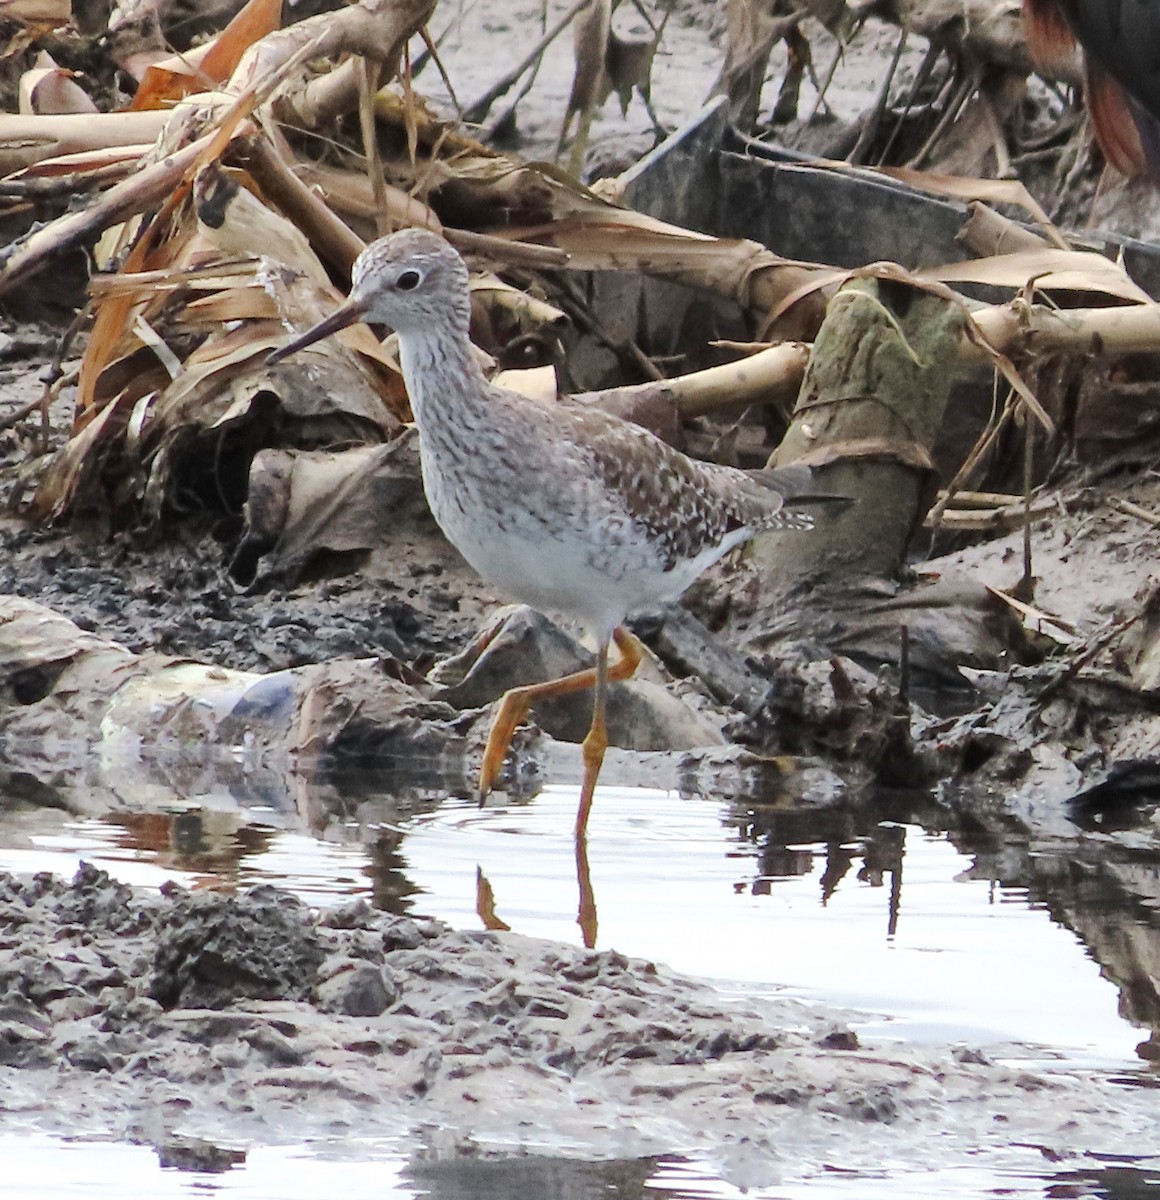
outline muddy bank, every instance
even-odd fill
[[[1065,1162],[1088,1153],[1141,1152],[1156,1128],[1150,1093],[1019,1059],[1012,1047],[861,1044],[855,1016],[772,998],[731,999],[649,962],[509,934],[457,932],[437,921],[386,916],[359,902],[317,913],[271,887],[234,898],[167,887],[159,893],[133,890],[86,866],[70,883],[47,875],[0,877],[0,1127],[28,1123],[70,1135],[109,1136],[192,1154],[183,1138],[201,1138],[223,1149],[346,1132],[353,1137],[435,1124],[441,1155],[510,1153],[514,1146],[582,1156],[631,1156],[675,1148],[709,1154],[726,1175],[754,1184],[839,1152],[844,1167],[867,1167],[896,1154],[917,1164]]]

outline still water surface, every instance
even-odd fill
[[[1043,1058],[1114,1072],[1139,1068],[1134,1046],[1146,1035],[1118,1015],[1119,994],[1080,941],[1025,887],[999,884],[945,834],[889,820],[849,835],[775,845],[755,834],[751,822],[720,804],[657,790],[602,788],[590,827],[589,859],[599,918],[598,946],[656,960],[738,992],[775,991],[853,1012],[849,1023],[870,1035],[982,1045],[1033,1043]],[[477,868],[491,881],[498,915],[520,933],[578,942],[577,883],[571,828],[575,789],[551,786],[529,804],[485,807],[451,800],[397,828],[330,827],[324,841],[287,827],[273,814],[258,838],[264,813],[250,808],[244,829],[207,820],[203,838],[145,838],[134,821],[85,820],[27,812],[0,819],[0,870],[71,872],[83,857],[129,883],[153,887],[170,878],[191,886],[275,883],[318,905],[362,895],[401,910],[437,916],[458,927],[479,928],[475,905]],[[251,1148],[245,1166],[214,1176],[161,1171],[151,1149],[119,1145],[62,1143],[38,1134],[0,1137],[5,1172],[0,1194],[41,1198],[216,1195],[233,1197],[410,1196],[741,1196],[703,1163],[676,1157],[622,1164],[543,1161],[565,1176],[548,1189],[479,1162],[445,1178],[421,1177],[402,1147],[391,1142]],[[995,1170],[914,1171],[895,1163],[878,1179],[827,1172],[744,1193],[752,1197],[1040,1194],[1061,1183],[1029,1163],[1027,1173],[1002,1178]],[[1098,1169],[1072,1195],[1111,1195]],[[381,834],[390,852],[369,853],[366,843]],[[1133,1183],[1151,1195],[1154,1182],[1141,1176]]]
[[[225,1200],[440,1200],[888,1200],[943,1200],[993,1197],[1008,1200],[1091,1197],[1112,1200],[1153,1200],[1160,1192],[1160,1173],[1118,1163],[1056,1173],[1047,1170],[1007,1171],[967,1166],[939,1169],[914,1169],[902,1163],[890,1164],[874,1175],[833,1170],[804,1179],[788,1179],[774,1187],[738,1188],[716,1177],[703,1160],[675,1155],[639,1160],[589,1162],[527,1157],[494,1162],[415,1163],[402,1146],[366,1140],[354,1146],[321,1142],[297,1147],[258,1147],[250,1150],[245,1166],[215,1176],[159,1169],[152,1150],[123,1144],[71,1143],[34,1135],[0,1135],[4,1174],[0,1195],[40,1200],[190,1200],[203,1196]]]

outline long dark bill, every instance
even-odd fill
[[[271,352],[266,359],[267,365],[273,365],[301,349],[314,343],[362,320],[367,308],[365,303],[348,300],[329,316],[287,344]]]

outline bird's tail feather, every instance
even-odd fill
[[[781,495],[784,507],[798,509],[805,507],[812,508],[828,508],[847,507],[855,502],[851,497],[816,491],[817,474],[813,469],[801,463],[782,467],[747,470],[747,475],[762,486]]]

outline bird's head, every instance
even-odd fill
[[[368,245],[354,261],[350,296],[333,314],[269,356],[267,362],[276,362],[304,347],[359,321],[386,325],[404,336],[450,325],[466,336],[470,315],[470,305],[467,268],[459,254],[442,237],[428,230],[412,228],[395,232]]]

